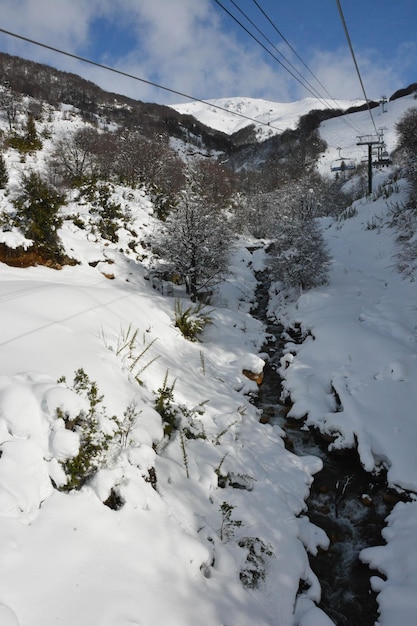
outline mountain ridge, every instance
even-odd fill
[[[255,131],[258,140],[263,140],[288,129],[293,130],[297,127],[300,118],[316,110],[344,113],[353,109],[357,110],[366,104],[364,100],[357,99],[351,100],[334,100],[335,108],[330,108],[326,101],[310,97],[292,102],[283,103],[245,97],[229,97],[225,98],[171,105],[173,109],[180,113],[191,115],[205,125],[231,136],[245,128],[251,124],[255,124]],[[285,128],[280,127],[284,122]]]

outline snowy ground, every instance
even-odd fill
[[[202,343],[187,342],[174,325],[174,298],[161,294],[146,281],[147,267],[127,248],[128,234],[120,231],[120,243],[110,245],[67,222],[61,233],[67,250],[81,264],[58,271],[40,267],[19,269],[0,264],[0,296],[2,307],[0,381],[0,626],[183,626],[208,625],[329,626],[332,622],[315,605],[320,595],[319,584],[309,566],[307,552],[327,547],[329,539],[303,516],[308,489],[322,462],[314,457],[297,457],[284,448],[281,429],[260,422],[249,397],[258,387],[243,375],[242,369],[261,370],[264,328],[249,315],[256,285],[253,272],[266,264],[262,248],[249,254],[243,241],[234,256],[234,273],[213,305],[213,324],[205,330]],[[357,201],[357,215],[337,223],[323,222],[333,257],[330,286],[302,295],[296,304],[283,310],[278,298],[271,302],[271,310],[287,323],[298,322],[315,337],[298,346],[288,346],[283,362],[284,382],[294,401],[292,413],[339,435],[334,445],[352,445],[356,437],[362,460],[370,471],[385,462],[392,485],[417,491],[416,444],[416,285],[398,276],[393,266],[392,232],[386,227],[387,200]],[[374,577],[383,626],[416,624],[416,504],[396,505],[384,534],[388,545],[364,551],[363,558],[388,578]],[[129,406],[136,415],[130,434],[111,443],[105,466],[87,486],[69,494],[54,489],[64,481],[61,463],[78,449],[77,435],[63,426],[62,411],[74,418],[88,403],[72,386],[75,371],[82,368],[103,395],[99,417],[109,429],[112,414],[122,420]],[[163,425],[153,403],[166,375],[173,386],[175,402],[193,413],[192,437],[185,437],[186,417],[169,441],[163,439]],[[119,189],[119,200],[129,205],[136,231],[145,234],[153,228],[152,207],[146,195],[137,191],[128,197]],[[238,575],[249,571],[254,553],[260,586],[245,589]],[[14,185],[21,167],[42,166],[42,156],[24,165],[8,155]],[[103,504],[114,487],[121,495],[125,506],[115,511]],[[132,329],[139,330],[131,348],[121,348]],[[295,604],[300,579],[305,580],[307,589]],[[156,470],[156,491],[149,480],[149,470]],[[402,187],[389,201],[404,200]],[[342,409],[335,413],[335,392],[340,398]],[[2,209],[9,199],[1,194]],[[232,515],[224,516],[224,502]]]
[[[330,285],[303,294],[293,308],[282,309],[278,296],[270,303],[271,311],[286,324],[300,324],[304,332],[312,333],[300,347],[288,342],[281,369],[285,388],[295,402],[288,416],[299,418],[307,415],[307,422],[335,436],[333,448],[357,446],[362,463],[368,471],[377,471],[382,466],[387,467],[389,484],[398,488],[417,493],[417,295],[416,284],[400,277],[394,267],[392,232],[387,226],[390,207],[405,200],[405,182],[401,180],[398,192],[386,199],[380,197],[375,200],[362,199],[354,203],[355,215],[339,221],[323,220],[324,233],[332,255]],[[381,611],[380,625],[417,624],[417,573],[414,535],[417,530],[416,501],[409,504],[397,504],[388,520],[388,526],[383,534],[388,546],[363,550],[362,559],[388,577],[387,583],[377,576],[373,581]],[[376,185],[382,185],[384,173],[376,177]]]
[[[279,431],[261,424],[246,394],[257,387],[242,375],[243,367],[262,368],[259,352],[263,330],[244,310],[216,308],[203,345],[185,341],[173,324],[174,298],[163,297],[144,280],[144,270],[132,261],[128,266],[116,250],[95,248],[95,259],[103,262],[92,269],[87,263],[57,272],[40,267],[23,270],[1,266],[2,327],[1,334],[2,355],[0,385],[1,434],[0,485],[0,548],[4,565],[0,583],[3,624],[24,626],[153,624],[222,624],[231,619],[238,624],[271,624],[279,612],[281,624],[291,624],[294,600],[300,577],[312,583],[311,597],[318,599],[318,588],[299,535],[310,527],[306,520],[295,516],[302,512],[313,473],[321,468],[318,459],[300,459],[285,451]],[[58,484],[62,478],[59,465],[76,447],[74,436],[56,416],[56,406],[75,416],[83,405],[82,399],[57,378],[64,375],[70,383],[80,366],[97,383],[108,415],[122,416],[133,401],[139,414],[129,445],[115,445],[107,465],[91,484],[76,493],[64,494],[53,489],[49,476]],[[187,471],[178,434],[157,452],[163,434],[160,417],[153,409],[154,395],[168,370],[170,383],[176,378],[175,399],[191,408],[207,400],[201,421],[207,438],[187,440]],[[269,573],[258,591],[244,590],[239,579],[239,569],[244,569],[247,550],[236,543],[247,536],[272,547],[264,565]],[[129,326],[140,330],[135,356],[150,344],[143,365],[158,357],[140,376],[142,386],[135,382],[128,354],[115,354]],[[235,506],[232,519],[243,522],[233,537],[220,539],[222,502]],[[257,260],[242,252],[236,263],[239,283],[244,276],[248,298],[256,285],[247,264]],[[244,489],[218,488],[216,469],[220,467],[223,474],[249,485]],[[116,512],[101,504],[116,485],[126,504]],[[77,252],[72,232],[66,234],[77,257],[93,258],[81,244]],[[112,258],[113,281],[102,276],[104,258]],[[326,538],[312,527],[310,545],[326,545]],[[158,493],[146,479],[149,467],[155,467]],[[149,219],[142,210],[137,219]]]

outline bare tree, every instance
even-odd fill
[[[21,96],[13,90],[11,89],[10,85],[6,82],[0,92],[0,106],[5,112],[8,122],[10,132],[14,129],[16,122],[17,115],[21,104]]]
[[[56,141],[50,162],[50,169],[55,174],[65,183],[73,184],[79,184],[85,180],[91,178],[98,170],[97,148],[98,138],[98,131],[90,127],[86,127],[73,134],[64,136]]]

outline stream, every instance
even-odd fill
[[[306,513],[312,523],[324,529],[330,540],[329,550],[320,550],[316,556],[309,555],[311,567],[319,580],[322,592],[319,607],[339,626],[355,624],[359,626],[373,626],[378,618],[378,609],[375,593],[371,590],[370,577],[381,573],[372,571],[358,559],[362,548],[384,544],[381,534],[387,516],[396,500],[396,494],[388,489],[384,473],[373,475],[363,469],[355,449],[328,452],[329,441],[316,430],[306,427],[303,421],[287,418],[288,408],[280,402],[281,388],[281,378],[277,371],[286,340],[281,337],[283,328],[267,320],[268,284],[261,272],[258,276],[257,307],[251,314],[264,323],[269,337],[263,351],[269,356],[264,370],[264,379],[254,402],[261,411],[261,421],[278,425],[285,431],[285,447],[298,455],[312,455],[320,457],[323,462],[323,470],[315,475],[308,500]]]

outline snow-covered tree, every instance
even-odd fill
[[[284,287],[297,288],[301,290],[313,288],[326,283],[329,258],[320,228],[315,219],[302,219],[298,218],[284,219],[280,222],[281,226],[280,231],[271,249],[272,271],[274,278],[282,283]]]
[[[274,242],[271,247],[272,271],[275,280],[280,281],[286,288],[309,289],[325,283],[327,279],[327,272],[329,257],[316,216],[322,214],[322,187],[320,179],[315,176],[307,176],[286,186],[274,195],[276,206],[276,217],[273,235]]]
[[[414,194],[417,199],[417,106],[408,110],[406,113],[397,124],[396,127],[398,134],[398,145],[400,153],[401,153],[406,164],[407,174],[412,185]]]
[[[213,208],[198,180],[198,166],[194,166],[187,172],[185,188],[179,193],[177,206],[171,211],[165,222],[161,224],[160,230],[156,236],[157,251],[172,272],[177,273],[186,283],[193,299],[198,298],[201,293],[207,291],[220,281],[228,269],[229,254],[232,241],[232,235],[223,212],[217,208]]]
[[[165,219],[174,202],[173,198],[183,184],[183,164],[169,144],[166,137],[156,137],[152,139],[144,136],[138,131],[123,131],[118,137],[118,154],[114,164],[114,172],[121,182],[132,186],[145,185],[156,207],[159,219]]]
[[[8,174],[6,162],[4,156],[0,152],[0,189],[4,189],[6,186],[8,182]]]
[[[17,117],[21,103],[21,95],[12,90],[9,84],[5,81],[4,87],[0,91],[0,108],[5,112],[8,122],[10,132],[14,129],[16,122]]]
[[[398,151],[403,162],[406,176],[410,184],[410,191],[408,203],[405,207],[398,207],[392,211],[392,224],[397,232],[396,241],[399,249],[396,255],[398,269],[403,273],[411,277],[415,277],[417,272],[417,239],[416,235],[417,229],[417,108],[413,107],[407,111],[397,124],[396,128],[398,133]]]

